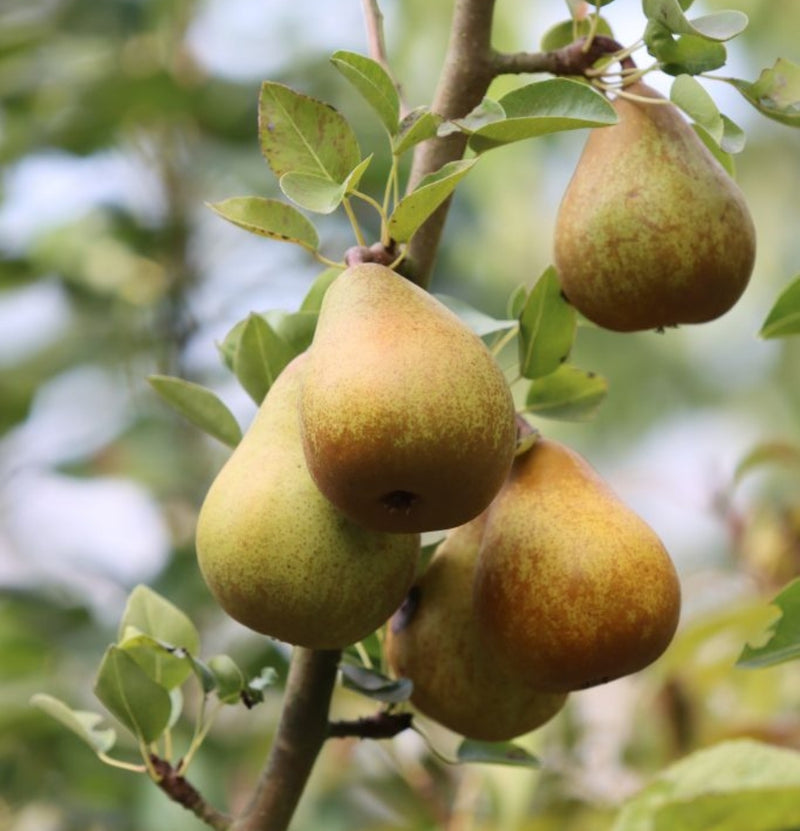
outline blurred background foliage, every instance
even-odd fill
[[[368,186],[379,183],[387,158],[378,127],[327,61],[334,49],[367,50],[360,4],[231,0],[6,0],[0,9],[0,700],[0,829],[8,831],[114,831],[202,827],[140,776],[103,767],[77,739],[28,704],[31,693],[47,690],[79,708],[98,709],[91,692],[93,674],[133,585],[145,581],[189,613],[203,631],[205,655],[226,650],[254,672],[267,663],[284,672],[286,652],[222,617],[199,578],[192,549],[195,512],[226,451],[166,409],[145,382],[153,371],[179,375],[214,387],[246,425],[254,408],[223,368],[215,344],[250,310],[296,309],[319,268],[301,251],[249,236],[213,215],[203,203],[239,195],[280,195],[259,153],[255,116],[260,80],[277,80],[337,105],[354,123],[363,146],[377,152]],[[800,442],[800,340],[762,341],[756,334],[776,295],[800,267],[800,147],[796,133],[749,110],[725,86],[706,84],[724,111],[745,128],[749,141],[736,166],[760,235],[756,271],[745,298],[725,318],[702,327],[622,336],[586,326],[579,332],[575,362],[609,377],[610,397],[592,423],[538,425],[583,452],[665,539],[682,573],[687,603],[679,637],[664,659],[639,676],[575,695],[562,716],[523,742],[546,762],[541,773],[483,766],[448,767],[432,756],[415,733],[385,743],[337,741],[324,748],[296,825],[316,829],[491,829],[585,831],[608,828],[616,806],[670,760],[729,736],[753,736],[792,747],[800,747],[800,679],[791,666],[752,672],[733,667],[742,645],[773,616],[765,603],[800,567],[800,475],[780,452],[738,482],[736,464],[763,441]],[[531,285],[548,264],[555,209],[584,139],[564,133],[491,153],[460,189],[449,220],[433,286],[499,317],[516,285]],[[241,804],[267,750],[280,703],[279,685],[256,710],[225,710],[189,776],[218,806]],[[383,2],[391,63],[410,107],[429,102],[446,43],[451,3]],[[796,61],[800,6],[794,0],[717,2],[696,3],[698,13],[732,5],[750,14],[751,27],[729,47],[730,73],[750,80],[781,55]],[[507,0],[498,7],[496,46],[533,50],[548,27],[567,15],[563,5]],[[620,41],[631,42],[644,26],[637,0],[619,0],[604,11]],[[347,226],[335,215],[322,222],[325,254],[338,258],[351,241]],[[371,704],[341,690],[333,703],[337,717],[369,714]],[[445,749],[453,739],[431,724],[433,741]],[[501,89],[521,79],[499,79]]]

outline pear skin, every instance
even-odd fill
[[[253,630],[296,645],[316,649],[337,649],[358,641],[383,624],[399,604],[414,579],[419,549],[419,535],[390,535],[368,531],[347,520],[318,490],[306,468],[300,436],[297,403],[302,373],[307,360],[304,353],[287,366],[270,389],[245,436],[214,480],[202,505],[197,524],[197,552],[201,572],[220,605],[233,618]]]
[[[476,569],[474,595],[476,617],[486,641],[510,667],[530,683],[544,690],[565,692],[593,686],[638,671],[657,659],[669,645],[677,626],[680,612],[680,585],[673,563],[656,533],[620,499],[582,457],[559,442],[541,438],[515,459],[510,476],[488,511]]]
[[[742,192],[675,107],[642,82],[625,87],[628,92],[658,101],[652,105],[619,97],[612,103],[620,119],[614,126],[592,129],[561,203],[555,225],[554,258],[564,294],[583,315],[600,326],[617,331],[642,330],[711,321],[728,311],[743,293],[753,270],[756,243],[754,226]]]
[[[300,406],[302,435],[309,470],[321,491],[348,517],[369,529],[391,532],[414,532],[455,527],[477,516],[489,503],[504,481],[512,460],[516,435],[514,403],[505,377],[482,341],[437,299],[385,266],[370,263],[353,266],[336,278],[324,297],[303,383]]]
[[[387,661],[396,675],[410,678],[413,683],[412,702],[418,710],[453,731],[470,738],[483,741],[504,741],[536,729],[554,716],[564,705],[567,695],[544,693],[520,682],[516,676],[508,673],[489,648],[485,647],[479,635],[472,607],[472,585],[480,540],[486,517],[482,515],[471,522],[451,531],[437,549],[426,571],[412,588],[404,604],[389,623],[385,644]]]

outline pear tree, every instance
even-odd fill
[[[216,806],[190,782],[190,767],[222,708],[259,705],[277,677],[272,666],[250,676],[229,655],[204,656],[198,627],[170,600],[141,585],[131,593],[115,640],[101,658],[93,691],[110,716],[135,738],[139,759],[115,756],[116,732],[100,713],[75,709],[44,691],[33,702],[88,745],[103,763],[146,776],[166,795],[216,831],[284,831],[291,823],[314,764],[327,742],[346,736],[385,741],[411,729],[421,733],[442,761],[536,767],[544,763],[513,740],[557,717],[571,693],[644,668],[667,650],[677,625],[681,595],[676,572],[656,532],[617,499],[577,455],[545,437],[548,419],[582,422],[595,416],[609,392],[607,380],[571,359],[586,320],[619,333],[701,323],[711,326],[748,289],[758,232],[734,178],[733,156],[744,147],[744,131],[718,108],[706,84],[726,84],[766,118],[800,127],[800,66],[782,57],[751,81],[723,75],[729,43],[746,30],[749,19],[739,10],[693,15],[691,0],[642,0],[640,37],[628,45],[617,41],[600,3],[566,2],[565,16],[532,51],[504,53],[493,46],[494,0],[454,0],[450,38],[431,103],[409,109],[387,53],[377,1],[364,2],[368,36],[362,52],[336,51],[327,71],[342,75],[381,129],[382,146],[362,147],[348,118],[328,103],[277,81],[262,82],[252,134],[283,196],[235,195],[207,206],[222,220],[276,243],[295,244],[321,268],[298,310],[250,314],[232,328],[219,347],[223,363],[260,411],[246,430],[216,392],[177,376],[151,376],[153,391],[232,452],[199,511],[197,565],[222,608],[245,625],[292,648],[281,714],[264,766],[244,808],[234,814]],[[553,266],[509,296],[505,317],[490,317],[459,298],[437,294],[435,263],[454,194],[464,180],[510,145],[576,129],[589,132],[586,148],[558,214]],[[732,741],[689,755],[660,773],[614,817],[613,831],[661,827],[697,828],[712,815],[728,829],[785,828],[800,825],[800,754],[753,741]],[[741,666],[756,669],[800,656],[800,603],[796,582],[775,598],[782,615],[760,647],[742,645]],[[800,277],[778,296],[759,335],[774,339],[800,334]],[[329,702],[338,683],[370,699],[373,716],[332,722]],[[176,751],[171,737],[190,685],[200,701],[189,746]],[[350,247],[333,251],[315,219],[340,210],[353,230]],[[462,738],[450,756],[426,734],[421,713]],[[753,453],[741,473],[787,455],[773,447]],[[672,81],[668,98],[654,95],[646,82],[658,72]],[[507,75],[521,81],[508,92],[490,98],[492,82]],[[372,175],[378,150],[390,157],[377,190]],[[768,794],[770,824],[757,823]]]

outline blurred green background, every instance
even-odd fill
[[[305,0],[4,0],[0,12],[0,756],[1,831],[124,831],[204,827],[140,776],[104,767],[82,743],[28,704],[31,694],[45,690],[80,708],[99,709],[91,693],[93,674],[133,585],[145,581],[189,613],[203,631],[205,655],[226,651],[254,672],[267,663],[284,672],[287,653],[221,616],[199,576],[192,551],[195,511],[227,451],[169,411],[145,382],[153,371],[178,375],[214,387],[246,426],[254,408],[223,367],[215,344],[248,312],[296,308],[320,267],[298,249],[250,236],[217,218],[203,203],[240,195],[281,195],[260,153],[255,129],[259,82],[274,79],[335,104],[355,124],[363,149],[377,153],[366,187],[379,187],[387,156],[379,126],[327,61],[335,49],[367,52],[361,3]],[[326,745],[297,820],[297,828],[337,829],[607,829],[616,805],[670,760],[725,737],[744,734],[795,747],[800,746],[800,676],[791,667],[749,672],[732,667],[743,644],[771,618],[764,604],[800,566],[800,478],[791,465],[766,466],[733,486],[736,464],[763,441],[800,445],[800,340],[762,341],[756,334],[778,292],[800,268],[800,143],[796,132],[760,117],[724,84],[706,84],[722,109],[746,130],[749,141],[736,166],[759,232],[756,272],[744,299],[723,319],[701,327],[624,336],[586,327],[579,332],[574,362],[609,378],[609,397],[593,423],[537,425],[581,451],[661,534],[681,571],[687,601],[679,637],[664,658],[640,676],[574,695],[563,715],[523,742],[546,762],[542,772],[442,765],[415,733],[382,743],[340,741]],[[432,285],[501,318],[514,287],[531,284],[550,262],[554,212],[585,138],[579,133],[546,137],[491,153],[458,191]],[[266,752],[280,703],[279,687],[254,711],[226,710],[191,770],[190,778],[220,807],[242,805]],[[446,43],[451,3],[383,0],[389,56],[409,106],[429,103]],[[790,0],[695,3],[697,14],[730,5],[749,13],[752,26],[729,47],[729,74],[752,80],[780,55],[797,61],[800,4]],[[506,0],[497,7],[496,47],[535,50],[544,31],[567,15],[565,4]],[[619,40],[632,43],[645,25],[637,0],[618,0],[604,11]],[[321,221],[324,253],[337,259],[352,242],[348,226],[335,215]],[[333,705],[337,716],[368,715],[371,703],[340,690]],[[454,738],[430,725],[436,745],[447,748]],[[529,79],[499,79],[497,90]]]

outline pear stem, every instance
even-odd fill
[[[285,691],[284,706],[274,740],[251,802],[230,827],[230,831],[285,831],[289,825],[316,759],[329,733],[328,712],[341,652],[337,650],[318,651],[295,647],[292,654]]]

